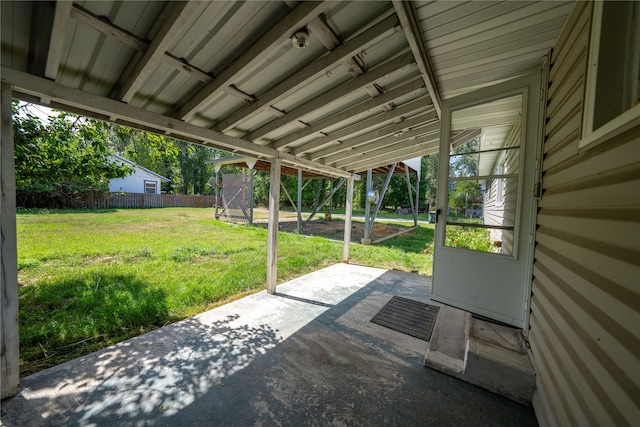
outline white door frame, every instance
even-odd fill
[[[537,179],[537,160],[540,151],[542,134],[541,105],[542,72],[536,72],[529,75],[484,88],[443,101],[441,124],[437,207],[441,213],[435,227],[432,299],[524,329],[528,329],[537,201],[533,191]],[[519,94],[523,94],[523,113],[519,179],[519,191],[514,234],[515,245],[512,256],[486,253],[444,246],[448,191],[449,159],[452,111]],[[509,285],[500,284],[501,276],[508,277]]]

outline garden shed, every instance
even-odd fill
[[[286,167],[346,180],[348,225],[354,182],[363,172],[410,158],[436,152],[440,154],[433,285],[433,299],[522,329],[537,378],[532,404],[541,425],[633,425],[640,417],[640,245],[640,187],[639,14],[637,2],[362,1],[166,2],[73,1],[1,2],[1,173],[2,399],[18,393],[17,275],[11,98],[19,99],[248,156],[270,164],[270,203],[267,289],[275,293],[277,281],[277,231],[281,168]],[[511,183],[516,192],[502,200],[508,214],[494,215],[495,223],[475,225],[509,233],[509,254],[478,253],[447,244],[446,236],[460,224],[446,215],[448,187],[469,180],[491,183]],[[492,160],[474,175],[450,175],[450,151],[458,142],[481,134],[487,142],[474,154]],[[350,260],[347,226],[343,259]]]

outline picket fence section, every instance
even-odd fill
[[[91,207],[100,209],[119,208],[151,208],[174,207],[195,207],[204,208],[213,207],[215,202],[215,196],[187,195],[163,194],[122,193],[109,193],[100,199],[94,200]]]

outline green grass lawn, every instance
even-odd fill
[[[165,209],[84,211],[22,211],[17,214],[20,323],[20,363],[23,376],[188,317],[265,287],[267,232],[264,228],[234,225],[214,220],[212,209],[166,208]],[[433,226],[429,225],[376,246],[351,245],[351,258],[354,263],[431,275],[432,257],[422,253],[433,241]],[[343,243],[322,238],[279,233],[278,280],[282,282],[341,261]]]

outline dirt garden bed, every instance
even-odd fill
[[[305,225],[300,234],[311,236],[319,236],[335,240],[343,240],[344,236],[344,221],[339,219],[328,220],[320,219],[314,219]],[[413,225],[395,225],[375,223],[370,234],[370,239],[374,241],[408,229]],[[359,243],[364,236],[364,222],[352,222],[351,241]],[[280,231],[289,232],[296,232],[297,222],[295,218],[282,218],[279,223],[279,227]],[[255,222],[255,225],[267,227],[268,220],[260,220]]]

